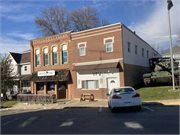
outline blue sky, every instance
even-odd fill
[[[43,36],[38,30],[35,25],[34,20],[35,15],[38,15],[41,9],[45,8],[47,6],[61,4],[65,5],[70,11],[79,7],[83,7],[87,5],[94,7],[98,11],[101,18],[105,18],[109,19],[110,24],[121,22],[132,30],[135,30],[137,35],[138,35],[150,44],[158,44],[164,48],[169,48],[169,30],[168,23],[167,4],[167,0],[118,0],[114,1],[106,0],[107,1],[99,0],[80,1],[70,0],[66,1],[58,0],[50,0],[52,1],[44,0],[23,0],[25,1],[17,0],[1,0],[0,3],[0,53],[16,52],[20,53],[29,49],[30,49],[30,40],[42,37]],[[177,40],[178,40],[177,33],[180,28],[180,0],[172,0],[174,5],[170,10],[171,16],[171,27],[173,46],[178,45]]]

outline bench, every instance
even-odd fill
[[[80,103],[83,99],[83,101],[87,99],[90,101],[88,102],[90,102],[93,96],[93,100],[94,98],[93,94],[81,94],[80,101]]]

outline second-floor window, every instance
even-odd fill
[[[34,61],[34,67],[42,66],[41,65],[41,59],[40,50],[38,49],[35,50]]]
[[[142,48],[142,57],[144,57],[144,48]]]
[[[149,58],[149,51],[147,51],[147,58]]]
[[[61,64],[65,64],[69,63],[69,56],[67,48],[67,45],[63,45],[62,47],[61,58]]]
[[[48,48],[44,48],[44,64],[45,66],[49,65],[49,59]]]
[[[85,46],[81,46],[83,47],[79,47],[79,52],[80,50],[79,54],[80,52],[80,56],[85,56]]]
[[[130,42],[128,42],[128,52],[130,52]]]
[[[113,46],[112,42],[107,42],[106,45],[106,52],[113,52]]]
[[[52,52],[53,50],[51,57],[52,57],[51,61],[52,59],[52,65],[58,65],[59,63],[59,59],[57,58],[59,58],[57,50],[57,46],[55,46],[52,48]]]
[[[135,45],[135,54],[137,54],[137,45]]]
[[[24,70],[27,71],[27,66],[26,67],[25,65]]]

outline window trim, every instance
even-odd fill
[[[99,81],[98,79],[94,80],[85,80],[81,80],[81,88],[79,89],[84,90],[99,90]],[[87,87],[85,85],[86,89],[82,88],[83,82],[84,81],[86,82],[85,84],[87,85],[87,82],[88,81],[94,81],[94,87],[96,85],[95,82],[96,81],[97,81],[98,87],[98,88],[92,89],[87,89]]]
[[[24,71],[27,71],[27,66],[25,66],[24,69]]]
[[[144,48],[142,48],[142,57],[144,57]]]
[[[135,53],[137,56],[138,52],[138,47],[139,46],[135,45]]]
[[[126,42],[128,43],[128,52],[131,53],[131,43],[130,42]]]
[[[49,64],[49,62],[48,53],[44,53],[44,66],[48,66]],[[46,60],[46,56],[47,54],[47,58]],[[46,62],[47,59],[47,64]]]
[[[81,46],[80,48],[79,46],[79,56],[85,56],[86,54],[85,46]],[[84,48],[84,53],[82,55],[81,52],[81,48]]]
[[[106,42],[106,53],[112,53],[113,51],[113,42]],[[111,43],[111,49],[112,47],[111,51],[107,51],[107,44],[110,43]],[[109,48],[109,47],[108,46],[108,48]]]

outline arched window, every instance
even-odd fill
[[[38,49],[35,50],[34,63],[35,68],[36,67],[41,66],[41,61],[40,50]]]
[[[58,65],[59,63],[59,53],[57,51],[57,46],[53,46],[52,48],[51,59],[51,64],[54,65]]]
[[[61,56],[61,63],[64,64],[69,63],[69,55],[67,49],[67,45],[62,45],[62,46],[61,50],[62,48]]]
[[[49,57],[48,48],[45,48],[43,49],[44,53],[44,65],[47,66],[49,65]]]

